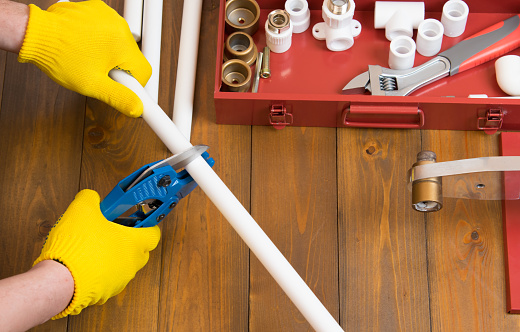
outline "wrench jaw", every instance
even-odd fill
[[[376,65],[369,65],[369,70],[359,75],[348,83],[343,89],[343,94],[353,94],[360,93],[362,87],[366,90],[370,91],[372,95],[397,96],[406,96],[418,89],[426,85],[444,77],[449,76],[451,66],[449,60],[442,56],[438,56],[420,66],[405,70],[394,70]]]

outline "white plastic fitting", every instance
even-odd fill
[[[437,54],[441,49],[444,30],[443,26],[441,22],[435,19],[427,19],[419,24],[417,35],[417,50],[421,55],[426,56],[432,56]]]
[[[301,33],[307,30],[310,24],[310,11],[306,0],[287,0],[285,3],[285,10],[289,13],[292,26],[293,26],[293,33]]]
[[[405,36],[398,36],[392,40],[390,44],[389,61],[389,67],[396,70],[409,69],[413,67],[414,63],[416,49],[416,45],[414,41],[411,37]]]
[[[266,43],[272,52],[279,53],[283,53],[290,49],[292,43],[292,39],[293,27],[288,13],[284,10],[274,10],[268,14],[268,17],[265,23]]]
[[[361,23],[353,18],[355,8],[355,4],[353,0],[324,0],[322,7],[322,16],[325,22],[321,22],[314,25],[312,31],[313,36],[318,40],[325,40],[328,49],[332,51],[341,51],[346,50],[352,47],[354,43],[354,37],[357,37],[361,32]]]
[[[520,56],[514,55],[508,55],[501,57],[495,62],[495,66],[497,82],[502,91],[511,96],[520,96]]]
[[[142,26],[143,4],[143,0],[125,0],[124,5],[124,12],[123,16],[129,26],[131,32],[136,42],[139,42],[141,39]]]
[[[375,1],[374,20],[374,29],[385,29],[385,36],[391,42],[396,36],[403,35],[411,37],[413,36],[413,29],[417,29],[420,23],[424,20],[425,10],[424,2],[408,2],[386,1]]]
[[[464,1],[460,0],[449,0],[444,4],[442,14],[441,21],[444,27],[444,34],[449,37],[456,37],[461,35],[465,30],[467,20],[469,12],[468,5]]]

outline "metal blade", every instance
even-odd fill
[[[342,89],[342,93],[345,94],[361,94],[368,90],[370,91],[370,81],[369,72],[367,71],[360,74],[353,79]]]
[[[210,147],[206,145],[196,145],[185,151],[163,160],[155,164],[144,171],[125,189],[126,192],[142,180],[151,174],[153,170],[164,166],[169,165],[176,171],[183,168],[207,150]]]

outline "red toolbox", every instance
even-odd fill
[[[354,38],[354,44],[350,49],[338,52],[328,50],[324,41],[315,39],[312,34],[313,25],[323,21],[322,14],[323,0],[308,0],[311,17],[310,27],[304,32],[292,35],[292,44],[289,50],[283,53],[270,53],[271,78],[260,80],[258,93],[246,92],[224,92],[222,88],[222,69],[224,44],[228,35],[225,30],[225,0],[220,0],[220,10],[214,96],[217,124],[255,125],[272,125],[276,128],[282,128],[288,125],[297,126],[394,128],[469,130],[481,130],[492,133],[498,130],[520,130],[520,99],[468,98],[470,94],[485,94],[491,97],[506,96],[498,86],[495,74],[494,59],[453,76],[446,77],[417,90],[407,96],[378,96],[367,94],[343,95],[341,90],[351,79],[368,70],[368,65],[387,67],[390,43],[385,37],[384,29],[374,29],[374,13],[375,1],[355,0],[355,10],[353,18],[361,23],[362,29],[360,35]],[[465,31],[459,38],[443,37],[441,52],[448,49],[463,40],[495,24],[520,13],[520,2],[516,0],[504,0],[491,3],[487,1],[467,1],[470,10]],[[266,45],[265,24],[267,16],[272,10],[284,8],[285,0],[257,0],[260,10],[259,28],[252,37],[259,51]],[[441,19],[442,8],[446,0],[425,1],[425,18]],[[416,53],[414,67],[432,59]],[[520,55],[520,48],[506,54]]]

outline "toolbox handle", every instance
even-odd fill
[[[415,106],[398,106],[360,105],[352,104],[344,110],[342,118],[343,120],[343,124],[348,127],[367,128],[390,128],[413,129],[418,129],[424,127],[424,114],[422,110]]]

